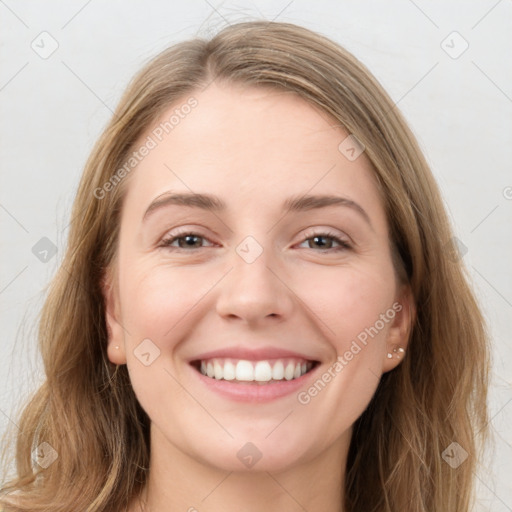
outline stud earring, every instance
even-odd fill
[[[393,349],[393,353],[395,353],[397,358],[401,358],[399,357],[406,351],[401,347],[396,347]],[[393,357],[393,354],[388,352],[387,354],[387,358],[390,359]]]

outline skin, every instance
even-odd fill
[[[408,288],[398,284],[389,249],[388,226],[371,167],[364,153],[351,162],[337,148],[348,134],[330,118],[295,95],[274,90],[215,83],[194,95],[199,105],[143,159],[130,176],[123,208],[116,265],[105,287],[109,336],[108,357],[114,364],[127,364],[135,395],[151,419],[151,459],[146,510],[219,511],[342,511],[344,469],[353,425],[371,400],[382,374],[395,368],[402,359],[386,355],[398,346],[406,348],[412,305]],[[302,352],[321,362],[318,378],[331,367],[363,330],[373,325],[397,301],[403,307],[308,404],[300,404],[295,393],[264,404],[238,403],[211,392],[199,380],[186,360],[205,351],[239,344],[254,347],[269,345]],[[153,199],[167,191],[215,193],[229,205],[226,212],[216,213],[175,205],[155,211],[142,223],[143,214]],[[280,206],[287,197],[306,194],[336,194],[354,200],[367,212],[371,225],[354,208],[336,206],[284,215]],[[147,337],[160,349],[160,355],[148,366],[143,365],[133,351]],[[264,251],[249,265],[235,250],[250,234]],[[263,455],[251,469],[243,465],[236,453],[250,440]],[[158,247],[163,238],[189,229],[199,236],[192,248],[177,240],[172,247]],[[342,251],[333,239],[313,239],[327,230],[353,245]],[[177,105],[161,115],[167,120]],[[141,510],[135,501],[129,510]]]

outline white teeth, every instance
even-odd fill
[[[252,364],[249,361],[239,360],[236,366],[236,379],[240,381],[254,381],[254,369]]]
[[[254,381],[261,383],[267,383],[271,381],[290,380],[297,379],[309,371],[313,366],[313,362],[299,361],[295,359],[288,359],[253,361],[216,358],[207,361],[203,360],[200,364],[200,372],[204,375],[217,380],[232,380],[249,382]]]
[[[236,372],[234,364],[228,361],[224,364],[223,373],[223,378],[226,380],[234,380],[236,376]]]
[[[272,378],[275,380],[282,380],[284,377],[284,366],[282,362],[281,361],[277,361],[274,365],[274,366],[272,370]]]
[[[284,374],[284,376],[286,380],[290,380],[294,378],[295,366],[294,364],[290,362],[286,367]]]
[[[223,375],[223,369],[219,362],[218,361],[214,361],[214,377],[217,379],[222,379]]]
[[[255,367],[254,374],[254,380],[261,381],[270,381],[272,378],[272,369],[268,361],[258,361]]]

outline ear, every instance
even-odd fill
[[[118,296],[113,280],[111,267],[105,273],[101,282],[101,286],[105,303],[105,315],[108,334],[107,351],[108,359],[113,363],[117,365],[125,364],[126,360],[124,340],[124,330],[120,322],[119,317],[120,312]]]
[[[386,350],[384,354],[383,369],[383,373],[387,372],[398,366],[406,355],[410,336],[416,315],[416,308],[413,295],[409,285],[403,285],[400,290],[392,307],[395,314],[388,332],[386,340]]]

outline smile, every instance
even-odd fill
[[[309,372],[316,364],[317,362],[298,358],[285,358],[261,360],[256,361],[250,360],[227,358],[214,358],[206,360],[201,360],[193,361],[192,365],[203,375],[213,379],[231,381],[234,383],[240,383],[255,382],[261,384],[283,381],[283,380],[290,381],[299,378]]]

